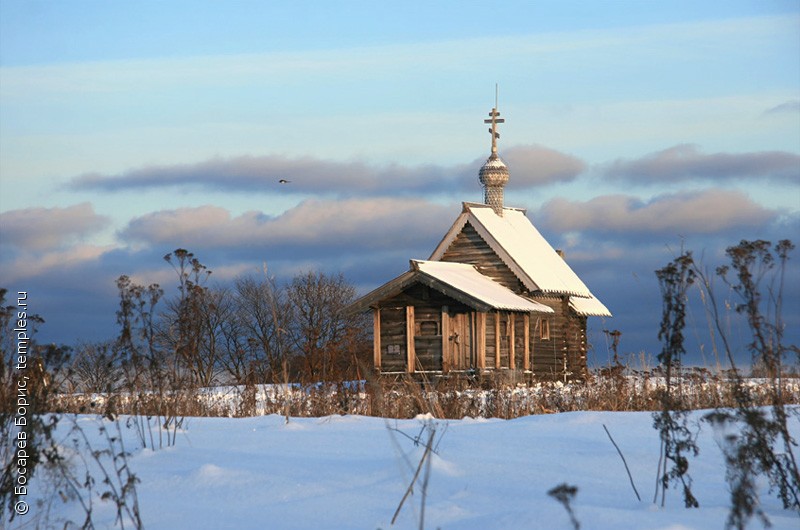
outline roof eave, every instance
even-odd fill
[[[362,313],[368,310],[381,300],[394,295],[398,294],[415,281],[414,277],[417,271],[406,271],[406,272],[361,297],[345,308],[344,311],[347,314],[355,314]]]

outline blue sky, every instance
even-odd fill
[[[404,271],[410,258],[427,258],[460,210],[459,201],[481,201],[476,171],[490,149],[483,119],[492,106],[498,82],[503,118],[499,151],[511,168],[506,204],[527,208],[531,219],[614,313],[614,320],[593,323],[598,358],[607,355],[599,329],[622,329],[623,350],[657,354],[658,290],[652,271],[670,259],[682,242],[715,266],[726,246],[745,238],[800,238],[800,2],[503,2],[496,7],[483,2],[0,2],[0,287],[30,291],[47,321],[41,337],[61,343],[114,336],[115,280],[121,273],[171,286],[170,271],[159,257],[180,246],[194,251],[222,283],[241,274],[258,274],[264,262],[282,279],[311,268],[343,273],[364,291]],[[790,325],[800,328],[800,307],[789,303]],[[291,186],[277,185],[279,177],[293,180]]]

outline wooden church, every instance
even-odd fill
[[[504,187],[510,178],[508,168],[497,153],[497,124],[502,122],[495,107],[485,122],[491,124],[492,153],[478,173],[484,191],[484,204],[463,203],[462,211],[428,260],[410,260],[410,270],[357,300],[349,309],[355,312],[372,311],[374,327],[374,368],[382,374],[420,373],[445,374],[456,372],[497,375],[506,371],[520,381],[532,376],[550,379],[582,379],[586,373],[587,316],[611,317],[611,313],[589,290],[556,250],[550,245],[528,219],[524,209],[504,207]]]

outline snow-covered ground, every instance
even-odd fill
[[[130,466],[142,482],[136,488],[144,527],[150,529],[361,529],[418,528],[422,485],[418,484],[404,506],[393,528],[390,522],[425,448],[413,442],[427,421],[436,426],[437,453],[432,457],[425,510],[425,529],[572,529],[566,510],[546,492],[564,482],[579,488],[573,507],[582,529],[723,529],[728,512],[728,494],[722,457],[710,425],[704,423],[699,437],[700,455],[691,460],[690,472],[700,509],[684,509],[679,490],[669,490],[665,508],[652,504],[659,444],[650,413],[576,412],[503,420],[489,419],[435,420],[431,419],[391,420],[359,416],[284,419],[277,415],[249,418],[189,418],[175,446],[153,451],[137,447],[135,431],[123,429],[131,455]],[[800,529],[799,514],[785,511],[762,483],[762,505],[775,529]],[[79,506],[53,498],[49,506],[52,527],[64,528],[64,520],[84,521]],[[99,529],[114,525],[115,508],[94,499],[94,519]],[[643,501],[637,501],[621,460],[602,427],[605,423],[624,454]],[[77,420],[97,448],[102,448],[98,419],[84,415]],[[29,513],[16,519],[10,528],[26,528],[45,512],[33,504]],[[34,501],[46,488],[43,474],[33,483],[27,500]],[[62,420],[60,435],[67,441],[68,420]],[[796,415],[791,424],[794,436],[800,435]],[[698,420],[703,412],[696,412],[691,419]],[[762,527],[753,519],[750,528]]]

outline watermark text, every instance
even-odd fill
[[[16,383],[16,402],[17,408],[14,423],[19,429],[16,436],[15,445],[16,475],[14,486],[14,493],[17,498],[14,505],[15,512],[20,515],[26,514],[30,507],[25,499],[27,495],[28,469],[28,432],[26,428],[29,421],[31,404],[30,399],[29,376],[27,372],[29,347],[31,343],[29,332],[28,317],[29,313],[28,304],[28,293],[20,290],[17,294],[17,308],[13,334],[15,338],[16,357],[14,365],[17,372]]]

